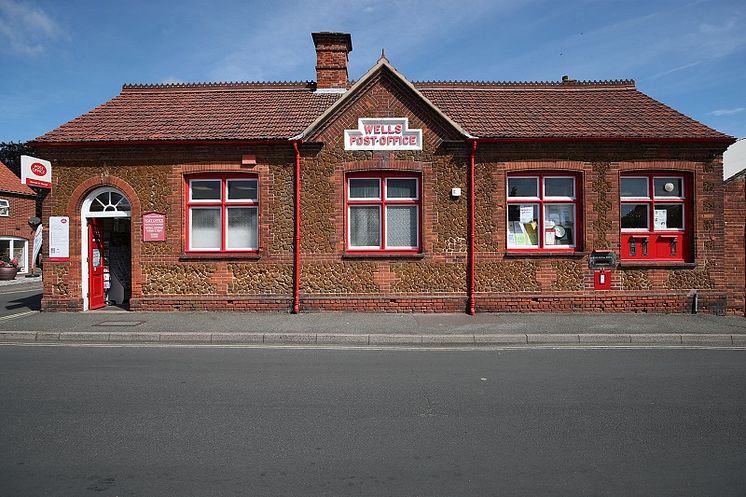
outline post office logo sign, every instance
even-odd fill
[[[409,129],[408,118],[359,118],[357,130],[344,130],[345,150],[391,151],[396,150],[422,150],[422,129]]]

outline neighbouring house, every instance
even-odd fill
[[[35,216],[36,193],[27,186],[22,184],[20,179],[6,166],[0,161],[0,255],[7,256],[18,261],[18,273],[29,273],[31,266],[31,254],[35,225],[29,225],[29,220]]]
[[[744,300],[729,285],[729,252],[743,250],[743,236],[728,232],[724,219],[722,153],[735,139],[685,116],[639,91],[633,81],[596,81],[518,82],[410,81],[383,56],[358,80],[349,82],[347,63],[353,45],[349,33],[314,33],[317,81],[289,83],[128,84],[111,100],[31,142],[38,154],[54,164],[54,185],[43,206],[43,217],[69,221],[69,257],[49,261],[42,305],[44,310],[89,310],[111,303],[113,287],[131,310],[319,310],[475,312],[480,311],[586,311],[739,312]]]

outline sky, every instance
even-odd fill
[[[353,45],[349,67],[350,79],[357,79],[373,66],[383,50],[394,67],[410,80],[559,81],[564,74],[579,80],[634,79],[640,91],[713,128],[736,137],[746,137],[746,0],[656,1],[524,0],[460,1],[380,0],[258,1],[182,0],[175,2],[156,0],[0,0],[0,141],[26,141],[51,130],[116,96],[124,83],[231,81],[306,81],[315,79],[315,54],[310,32],[335,31],[351,33]]]

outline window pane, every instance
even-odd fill
[[[669,229],[683,229],[684,226],[683,221],[683,204],[656,204],[654,211],[654,230]]]
[[[508,207],[508,247],[538,247],[538,218],[539,208],[538,204],[510,204]]]
[[[508,197],[538,197],[538,178],[533,177],[527,178],[522,178],[515,177],[511,178],[508,178]]]
[[[655,197],[682,197],[682,178],[654,178]]]
[[[227,222],[226,245],[226,249],[257,249],[258,245],[257,240],[257,209],[246,207],[227,208]]]
[[[130,211],[130,205],[127,199],[123,197],[122,197],[119,202],[117,206],[117,210],[120,211]]]
[[[6,257],[10,258],[10,240],[5,239],[5,240],[0,239],[0,256]]]
[[[551,246],[574,245],[574,240],[575,228],[574,224],[575,220],[575,210],[574,205],[565,204],[557,205],[550,205],[545,205],[544,230],[544,247]]]
[[[380,191],[379,180],[375,178],[368,178],[364,179],[349,179],[349,198],[359,199],[364,198],[369,198],[380,199]]]
[[[191,211],[191,224],[190,243],[192,249],[221,249],[221,208],[194,208],[189,211]]]
[[[573,178],[564,178],[546,177],[544,181],[544,197],[568,197],[575,198],[574,184],[575,182]]]
[[[386,180],[387,190],[386,194],[388,198],[394,199],[396,198],[413,199],[417,198],[417,179],[405,179],[391,178]]]
[[[9,202],[6,200],[0,200],[0,216],[9,216]]]
[[[386,239],[388,247],[417,247],[418,216],[416,206],[390,206],[386,208]]]
[[[221,200],[221,180],[193,180],[191,183],[191,200],[214,200],[218,201]]]
[[[250,180],[227,180],[228,194],[228,200],[257,200],[257,180],[254,179]]]
[[[648,188],[648,178],[642,177],[632,177],[624,178],[621,178],[621,197],[649,197]]]
[[[378,207],[366,206],[351,206],[349,210],[349,221],[350,247],[380,247],[380,212]]]
[[[648,229],[648,204],[621,204],[621,228],[634,229]]]

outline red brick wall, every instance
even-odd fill
[[[746,263],[744,250],[746,215],[746,173],[742,172],[726,181],[724,187],[724,227],[725,253],[723,262],[725,277],[725,282],[728,293],[728,313],[740,315],[746,315],[746,276],[745,271]]]
[[[0,216],[0,237],[8,237],[21,238],[27,240],[27,259],[24,263],[24,268],[30,268],[30,260],[33,250],[33,243],[34,229],[28,223],[29,218],[36,216],[35,209],[35,197],[2,192],[0,192],[0,198],[8,201],[10,205],[10,216],[6,217]]]
[[[690,312],[695,293],[702,311],[722,313],[740,298],[742,310],[743,290],[726,286],[726,274],[743,269],[743,259],[726,265],[726,246],[743,254],[743,215],[740,238],[729,242],[723,224],[722,149],[699,144],[566,142],[562,143],[479,143],[476,160],[476,303],[479,311],[639,311]],[[413,92],[385,74],[369,82],[357,99],[352,99],[303,146],[301,172],[301,309],[306,310],[351,310],[457,312],[465,310],[467,292],[468,194],[467,170],[470,147],[451,126],[420,101]],[[44,205],[44,215],[71,215],[71,263],[53,265],[45,284],[44,309],[80,309],[82,302],[80,279],[80,204],[96,185],[108,184],[120,187],[132,201],[133,280],[131,305],[135,309],[193,309],[288,310],[292,301],[294,179],[292,146],[212,146],[52,148],[39,152],[55,160],[57,183]],[[673,171],[687,174],[694,188],[691,260],[684,264],[624,264],[612,270],[612,290],[595,291],[587,257],[593,249],[609,249],[619,254],[619,175],[629,171]],[[422,176],[423,253],[415,257],[352,257],[344,252],[344,174],[368,170],[414,171]],[[224,172],[248,170],[260,176],[260,256],[244,258],[191,256],[184,253],[184,176],[196,172]],[[525,256],[506,253],[505,191],[507,173],[522,171],[570,171],[579,175],[582,243],[578,254]],[[382,153],[344,151],[342,140],[343,130],[357,128],[358,117],[409,117],[410,127],[424,129],[423,151]],[[169,224],[166,243],[142,243],[140,215],[152,211],[165,213]],[[250,169],[241,166],[241,156],[254,153],[258,163]],[[464,195],[457,199],[450,196],[451,187],[460,187]]]

